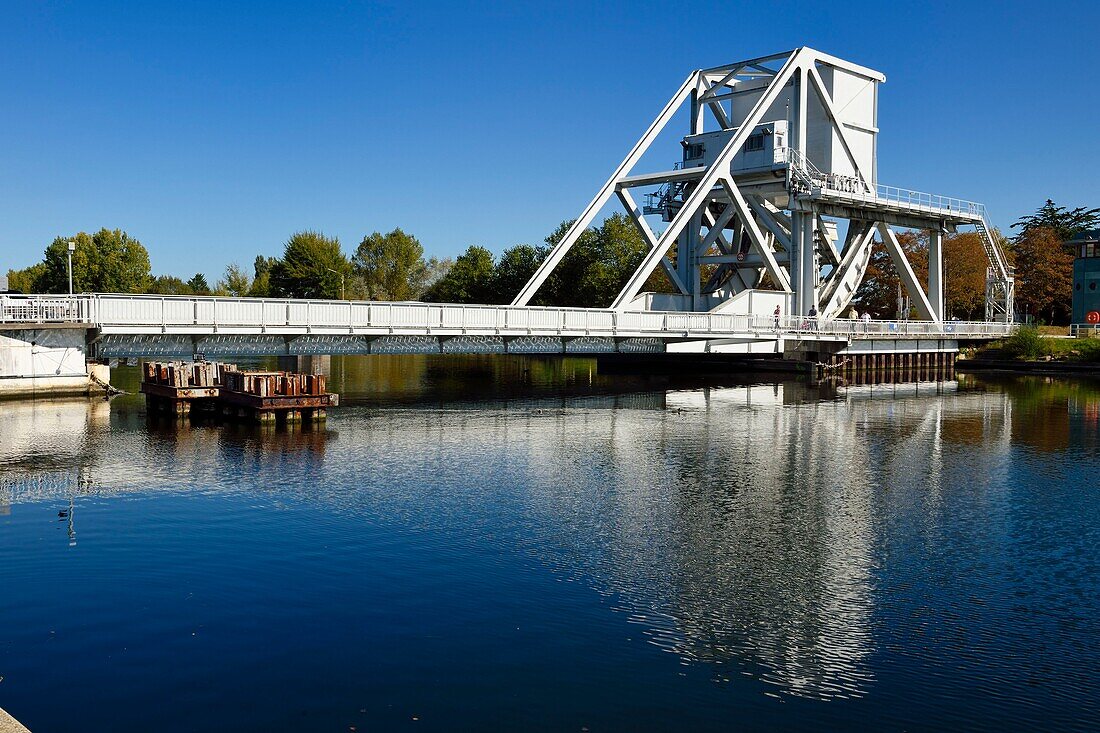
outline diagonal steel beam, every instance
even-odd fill
[[[744,121],[712,163],[698,185],[686,199],[683,206],[670,223],[669,227],[661,236],[656,247],[650,253],[631,277],[612,305],[616,309],[621,309],[637,295],[649,275],[668,251],[695,214],[708,200],[714,187],[729,170],[732,159],[741,149],[754,128],[779,97],[786,83],[800,66],[804,58],[803,51],[799,50],[789,57],[777,76],[773,79]]]
[[[892,260],[905,288],[913,300],[918,312],[922,319],[939,323],[940,319],[935,316],[930,302],[914,272],[894,232],[885,223],[879,223],[878,228],[885,247]]]
[[[831,317],[838,313],[847,303],[840,302],[846,297],[850,303],[851,297],[858,288],[863,278],[854,279],[854,269],[866,260],[867,254],[873,244],[874,224],[866,224],[859,222],[850,222],[849,232],[840,264],[831,272],[827,281],[823,284],[822,291],[823,304],[820,312],[827,317]],[[843,289],[846,282],[850,287],[847,293]]]
[[[732,63],[721,66],[708,68],[701,71],[708,74],[724,73],[732,69],[738,69],[758,64],[763,64],[772,61],[783,59],[787,59],[796,52],[801,51],[806,47],[803,47],[764,56]]]
[[[527,305],[530,300],[603,207],[610,199],[619,180],[628,173],[641,158],[656,138],[691,94],[697,85],[698,72],[692,72],[643,135],[638,142],[574,223],[563,238],[551,251],[528,282],[514,299],[511,305],[520,306]],[[662,258],[666,252],[661,252]]]
[[[758,202],[754,197],[750,196],[745,199],[753,211],[764,225],[780,243],[787,252],[792,252],[792,246],[789,231],[785,230],[773,213]]]
[[[843,147],[856,172],[867,191],[871,193],[870,176],[865,173],[856,158],[843,122],[834,106],[823,81],[819,73],[812,63],[807,68],[814,88],[827,114],[832,121],[841,141]]]
[[[652,250],[658,239],[644,218],[642,212],[628,191],[624,189],[616,192],[621,202],[627,210],[643,238]],[[666,256],[661,261],[662,267],[673,285],[682,294],[688,295],[690,293],[679,276],[674,266]]]
[[[746,230],[749,234],[751,241],[763,259],[765,268],[775,284],[785,292],[792,292],[791,285],[785,274],[776,261],[773,251],[768,245],[753,216],[746,201],[730,176],[726,176],[721,179],[720,183],[726,191],[735,207]]]
[[[830,265],[836,266],[841,261],[841,256],[834,242],[826,236],[826,229],[824,220],[820,215],[816,215],[815,220],[818,230],[821,234],[821,239],[824,245],[825,253]]]
[[[721,102],[712,100],[706,100],[705,98],[708,93],[712,95],[713,89],[705,77],[701,75],[701,85],[705,87],[705,91],[703,95],[699,100],[706,101],[717,122],[723,130],[731,129],[733,126],[729,119]]]
[[[696,255],[703,255],[710,247],[714,245],[716,240],[722,233],[722,231],[734,216],[736,212],[735,207],[728,206],[716,220],[708,209],[704,211],[704,222],[707,226],[709,230],[706,236],[700,243],[696,250]]]

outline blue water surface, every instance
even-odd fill
[[[1100,457],[1100,388],[1091,382],[1007,378],[865,386],[609,378],[588,362],[411,359],[333,364],[333,379],[347,397],[323,428],[293,430],[149,422],[139,398],[0,404],[0,705],[36,731],[581,730],[1081,730],[1100,729]]]

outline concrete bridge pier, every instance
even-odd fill
[[[821,375],[834,374],[860,381],[898,380],[903,381],[950,378],[954,371],[954,361],[958,351],[958,341],[949,339],[900,339],[882,338],[846,342],[821,339],[786,340],[784,344],[784,358],[818,365]]]
[[[108,365],[88,360],[87,329],[83,326],[42,325],[35,327],[12,327],[0,330],[0,397],[42,397],[76,395],[88,395],[110,382],[110,370]]]
[[[310,374],[331,374],[331,356],[326,354],[318,355],[295,355],[278,357],[278,370]]]

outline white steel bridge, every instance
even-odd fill
[[[886,81],[882,73],[806,47],[691,73],[614,172],[508,306],[94,294],[71,296],[3,296],[0,305],[0,342],[9,333],[8,352],[35,350],[52,338],[58,350],[76,348],[60,337],[61,329],[87,331],[80,345],[91,357],[424,353],[587,353],[733,352],[814,356],[818,354],[956,352],[961,341],[1001,338],[1012,331],[1014,272],[979,203],[882,185],[878,180],[878,86]],[[608,309],[533,307],[529,303],[588,227],[617,199],[649,248]],[[945,306],[944,234],[974,226],[988,259],[985,322],[953,322]],[[877,236],[913,305],[898,304],[898,313],[914,312],[921,320],[845,320],[868,270]],[[689,124],[675,149],[681,158],[671,170],[636,170],[672,120],[685,110]],[[892,226],[926,232],[928,275],[920,278]],[[641,292],[652,273],[661,268],[673,293]],[[8,364],[32,356],[6,358],[0,349],[0,377],[18,372]],[[647,217],[660,217],[661,233]]]
[[[756,353],[783,353],[786,342],[819,342],[833,353],[851,351],[955,351],[959,341],[998,339],[1010,333],[1011,324],[993,322],[863,321],[738,313],[705,313],[396,302],[272,299],[107,294],[88,294],[71,296],[0,295],[0,331],[73,327],[87,329],[90,356],[97,357],[415,353],[655,353],[674,351],[750,350]]]

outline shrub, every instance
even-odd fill
[[[1005,340],[1003,347],[1005,353],[1017,358],[1035,359],[1050,354],[1049,344],[1042,338],[1038,329],[1033,326],[1023,326]]]

